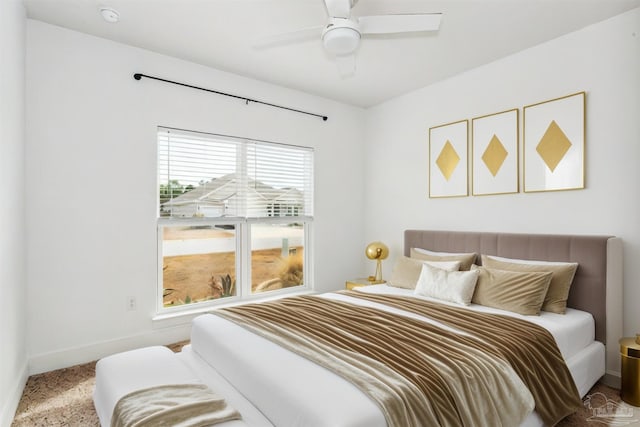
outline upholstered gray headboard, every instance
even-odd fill
[[[444,252],[468,252],[514,258],[550,261],[577,262],[579,265],[569,295],[568,306],[591,313],[595,320],[595,339],[607,345],[607,369],[618,373],[617,341],[622,335],[622,244],[620,239],[611,236],[520,234],[512,233],[443,231],[426,230],[406,230],[404,237],[404,254],[409,257],[410,248],[415,247]],[[477,263],[481,263],[478,255]]]

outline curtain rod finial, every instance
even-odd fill
[[[323,121],[327,121],[328,119],[328,117],[326,116],[324,116],[322,117]]]
[[[138,73],[136,73],[133,75],[134,79],[139,80],[141,80],[142,76],[142,74]]]

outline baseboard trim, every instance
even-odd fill
[[[23,393],[28,377],[28,365],[26,360],[25,360],[16,378],[16,380],[5,402],[1,402],[2,406],[0,413],[0,426],[10,426],[15,416],[16,411]]]
[[[611,373],[607,372],[604,376],[600,378],[599,382],[605,385],[615,389],[620,389],[621,387],[621,377],[619,373]]]
[[[188,339],[190,335],[191,323],[160,329],[155,329],[145,333],[70,348],[29,356],[29,375],[37,374],[98,360],[103,357],[113,354],[138,348],[155,345],[164,345]]]

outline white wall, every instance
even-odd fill
[[[34,373],[91,360],[124,349],[159,343],[166,343],[188,337],[189,324],[160,328],[151,322],[155,307],[157,261],[156,242],[156,129],[158,125],[256,138],[314,147],[316,152],[315,273],[316,290],[325,291],[344,287],[344,279],[353,275],[353,265],[360,262],[363,227],[360,223],[364,181],[362,150],[364,111],[328,100],[244,78],[172,58],[30,20],[27,25],[27,206],[29,286],[28,294],[30,371]],[[328,115],[329,121],[285,111],[146,79],[135,81],[132,76],[136,71]],[[137,297],[137,311],[126,312],[126,299],[129,295]]]
[[[0,314],[0,427],[11,423],[27,377],[26,322],[26,299],[24,199],[24,113],[25,27],[25,11],[21,1],[17,0],[0,1],[0,181],[3,185],[2,200],[0,207],[0,291],[2,302]]]
[[[365,212],[369,213],[365,226],[367,240],[380,239],[389,243],[392,254],[384,264],[389,272],[396,256],[402,253],[403,230],[410,228],[544,233],[617,235],[624,240],[624,333],[628,336],[640,331],[640,311],[637,307],[640,296],[640,254],[640,119],[640,8],[616,17],[387,102],[368,111],[366,128],[367,158]],[[428,199],[428,131],[430,127],[523,106],[586,90],[586,190],[440,199]]]

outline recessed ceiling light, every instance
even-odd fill
[[[111,23],[117,23],[119,20],[119,13],[115,10],[111,8],[107,7],[101,7],[100,9],[100,13],[105,21]]]

